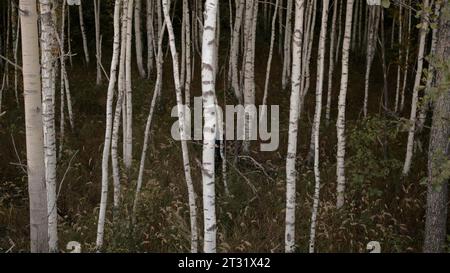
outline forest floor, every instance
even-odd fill
[[[375,62],[370,86],[369,117],[364,120],[361,115],[364,92],[364,60],[359,53],[352,53],[351,59],[347,107],[346,204],[343,210],[335,210],[336,168],[335,162],[336,146],[335,121],[339,88],[340,64],[336,68],[333,88],[331,121],[328,127],[322,122],[320,140],[320,154],[321,186],[316,245],[317,252],[365,252],[366,243],[373,240],[380,241],[383,252],[416,252],[421,250],[424,225],[425,189],[422,180],[426,175],[426,137],[419,137],[424,143],[416,149],[411,176],[402,178],[401,173],[407,136],[398,120],[386,119],[380,115],[380,101],[383,85],[380,61]],[[136,224],[130,229],[130,214],[137,176],[145,125],[153,89],[153,80],[133,79],[133,131],[134,141],[132,170],[128,173],[122,172],[123,204],[113,222],[111,204],[108,208],[105,244],[108,251],[119,252],[189,252],[189,211],[187,203],[187,190],[184,178],[180,143],[171,138],[170,130],[176,119],[169,116],[175,101],[170,53],[165,62],[162,98],[155,112],[144,176],[144,182]],[[285,190],[285,158],[286,154],[290,90],[281,90],[281,70],[282,64],[275,48],[269,91],[268,104],[280,105],[280,148],[273,152],[260,152],[255,142],[248,157],[240,157],[238,166],[234,164],[234,147],[232,141],[227,142],[228,178],[231,196],[225,196],[220,170],[216,180],[216,210],[218,222],[218,252],[284,252]],[[75,63],[69,70],[76,130],[68,130],[58,167],[59,189],[58,205],[59,221],[59,242],[62,249],[69,240],[82,242],[84,252],[94,250],[101,184],[101,157],[104,133],[107,82],[96,87],[94,62],[87,68],[82,64]],[[29,228],[27,188],[27,177],[22,164],[26,164],[23,104],[16,106],[11,87],[3,98],[5,114],[0,121],[0,252],[10,249],[14,252],[27,251],[29,244]],[[296,240],[299,252],[306,252],[308,247],[314,177],[312,167],[307,165],[305,159],[309,148],[315,98],[315,61],[311,66],[311,83],[299,129]],[[199,230],[202,230],[201,172],[197,163],[201,158],[201,144],[189,141],[190,158],[199,214]],[[268,47],[262,41],[256,51],[255,78],[258,104],[262,101]],[[221,104],[225,94],[228,102],[233,101],[233,95],[222,87],[223,77],[219,76],[217,95]],[[195,72],[191,96],[201,96],[199,73],[198,67]],[[384,157],[381,139],[385,135],[389,144],[389,155]],[[395,73],[390,73],[390,93],[395,91]],[[254,185],[257,193],[252,192],[249,182]],[[404,109],[403,116],[408,117],[408,109]]]

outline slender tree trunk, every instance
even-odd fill
[[[417,112],[418,92],[419,92],[422,74],[426,34],[428,27],[428,18],[425,11],[422,15],[421,23],[421,27],[419,33],[419,45],[417,61],[417,67],[413,90],[413,94],[412,98],[410,118],[409,121],[409,125],[408,140],[407,144],[405,160],[402,175],[408,175],[411,165],[413,153],[414,140],[415,134]],[[429,4],[429,0],[424,0],[423,7],[424,11],[428,8]]]
[[[432,87],[440,88],[435,104],[430,139],[430,143],[428,157],[428,175],[427,198],[425,229],[425,237],[423,249],[424,252],[444,252],[447,239],[447,230],[448,190],[448,168],[450,161],[450,89],[448,85],[448,69],[444,70],[436,70],[436,79]],[[450,20],[448,15],[449,7],[450,9],[448,0],[441,1],[442,12],[440,16],[436,48],[436,55],[439,56],[439,63],[443,63],[450,58]]]
[[[109,170],[109,160],[111,145],[113,114],[113,109],[114,91],[117,78],[116,75],[119,58],[120,44],[120,18],[121,0],[115,0],[114,13],[114,29],[113,52],[110,71],[110,77],[108,87],[106,106],[106,122],[105,137],[102,156],[102,187],[97,232],[96,247],[99,251],[103,247],[104,229],[108,192]]]
[[[232,72],[231,75],[232,88],[233,88],[235,95],[241,105],[243,102],[243,96],[242,91],[239,86],[239,73],[237,64],[238,62],[239,47],[240,35],[239,35],[242,22],[242,18],[245,5],[245,0],[240,0],[239,5],[236,9],[235,23],[234,24],[232,39],[232,43],[230,55],[230,68]]]
[[[99,0],[94,0],[94,5],[95,23],[95,27],[96,47],[96,53],[97,73],[96,84],[100,86],[102,79],[101,58],[101,46],[100,25],[100,6],[101,1]]]
[[[142,188],[143,176],[145,167],[145,163],[148,146],[150,136],[150,132],[154,110],[156,105],[157,99],[161,91],[162,85],[162,75],[163,57],[162,46],[164,31],[162,31],[158,43],[158,51],[156,61],[156,67],[157,75],[154,90],[153,96],[151,101],[150,108],[146,123],[143,146],[141,156],[140,166],[138,175],[136,191],[133,206],[132,217],[134,223],[137,207],[139,201],[141,186]],[[166,24],[163,24],[164,29]]]
[[[153,24],[153,17],[154,13],[153,6],[153,0],[147,0],[146,8],[147,14],[146,22],[147,38],[147,78],[150,80],[153,69],[155,52],[154,54],[154,40],[155,36]]]
[[[412,13],[411,9],[409,9],[408,18],[408,23],[407,40],[406,38],[407,44],[405,56],[405,67],[404,71],[402,88],[401,97],[400,108],[400,112],[402,112],[404,108],[405,94],[406,86],[408,75],[410,46],[411,26],[411,21]],[[409,4],[411,4],[411,1],[409,1]]]
[[[344,0],[336,0],[340,2],[339,14],[338,19],[338,25],[337,23],[338,31],[338,36],[337,34],[338,40],[336,46],[337,49],[339,49],[341,45],[342,37],[342,20],[343,8],[345,3]],[[341,52],[340,50],[336,50],[335,62],[336,64],[339,58],[339,53]]]
[[[90,60],[88,47],[86,33],[84,22],[83,11],[82,5],[82,1],[80,1],[79,10],[80,32],[81,31],[83,46],[85,57],[86,64],[89,64]]]
[[[334,58],[333,60],[334,54],[335,43],[336,21],[338,4],[338,0],[335,0],[333,5],[333,13],[332,18],[330,40],[329,61],[328,80],[327,93],[326,116],[325,118],[326,122],[326,126],[328,127],[330,121],[331,107],[331,100],[333,80],[334,64]]]
[[[134,15],[134,22],[135,38],[136,60],[140,77],[145,78],[146,77],[146,73],[144,68],[143,59],[142,37],[141,26],[141,14],[142,4],[141,0],[135,0]]]
[[[25,115],[27,161],[28,184],[30,211],[30,230],[31,252],[49,252],[48,237],[48,214],[45,178],[44,151],[43,128],[41,106],[41,83],[39,57],[38,30],[38,18],[35,0],[20,0],[19,4],[20,10],[21,23],[23,75]]]
[[[188,148],[186,140],[185,123],[185,110],[182,101],[182,94],[180,84],[179,70],[178,55],[176,50],[174,34],[172,24],[169,13],[170,8],[170,4],[168,0],[162,0],[164,16],[169,36],[169,44],[172,57],[174,76],[177,106],[179,121],[179,129],[181,141],[184,169],[188,192],[188,197],[190,210],[191,232],[191,252],[197,252],[198,246],[197,216],[196,198],[193,185],[189,160]],[[205,248],[205,250],[215,250],[215,248]],[[215,246],[215,242],[211,242],[211,246]],[[209,234],[207,238],[206,235],[204,239],[211,238]],[[208,227],[212,229],[216,227]],[[213,230],[211,232],[215,234]]]
[[[126,96],[125,95],[126,115],[124,111],[124,115],[126,118],[126,123],[123,125],[126,129],[126,133],[124,137],[124,146],[126,147],[124,155],[124,164],[128,171],[131,167],[132,161],[132,137],[133,139],[132,130],[133,118],[132,103],[132,94],[131,71],[131,60],[132,34],[133,6],[134,0],[129,0],[128,3],[127,27],[126,40],[125,78],[125,82]]]
[[[368,109],[369,85],[371,69],[373,61],[375,54],[376,46],[378,35],[378,30],[380,14],[380,7],[376,6],[369,6],[369,12],[370,16],[368,25],[369,29],[366,58],[365,84],[365,92],[363,108],[364,117],[367,117]]]
[[[216,253],[216,232],[217,228],[215,206],[215,145],[217,125],[215,94],[215,81],[216,77],[215,64],[217,56],[217,50],[215,46],[217,10],[219,5],[218,0],[207,0],[205,4],[205,14],[202,49],[202,83],[203,105],[204,124],[203,135],[203,159],[202,170],[203,192],[204,224],[204,253]]]
[[[323,0],[322,5],[322,10],[321,27],[319,41],[318,55],[317,72],[316,95],[316,101],[314,121],[314,165],[315,187],[313,199],[313,207],[312,211],[310,233],[309,252],[313,253],[315,249],[315,239],[317,220],[318,209],[319,205],[320,181],[319,150],[319,139],[322,105],[322,95],[324,80],[325,47],[326,42],[328,18],[329,0]]]
[[[245,46],[243,63],[244,69],[244,86],[243,90],[245,111],[244,130],[244,136],[243,149],[246,154],[250,149],[250,141],[255,138],[252,137],[255,129],[253,126],[253,122],[255,118],[255,95],[254,62],[253,58],[255,38],[253,25],[256,24],[257,8],[258,3],[253,0],[247,0],[246,2],[245,19],[244,28]]]
[[[287,0],[287,6],[285,26],[284,49],[283,65],[282,80],[282,86],[283,90],[287,88],[290,76],[291,53],[292,19],[292,10],[293,0]]]
[[[348,82],[349,50],[351,37],[352,13],[354,1],[352,0],[347,0],[346,11],[345,29],[342,52],[342,64],[341,81],[338,105],[337,132],[337,140],[338,138],[337,147],[337,201],[336,205],[338,209],[344,205],[345,193],[345,151],[346,147],[345,130],[345,122],[346,100]]]
[[[293,36],[292,61],[292,77],[291,84],[292,88],[290,102],[289,126],[288,145],[286,164],[286,202],[285,237],[285,252],[293,252],[295,249],[295,222],[296,188],[296,178],[297,174],[296,167],[297,144],[299,109],[299,105],[301,90],[300,91],[301,79],[302,49],[304,9],[305,1],[301,0],[295,0],[295,23]]]
[[[50,0],[40,0],[41,38],[42,96],[43,100],[42,107],[42,113],[44,137],[44,152],[45,172],[47,196],[48,224],[49,248],[49,252],[58,252],[57,217],[56,194],[56,152],[55,121],[54,104],[55,100],[53,90],[53,86],[54,80],[52,76],[53,72],[53,65],[55,57],[53,53],[54,42],[55,38],[54,33],[54,23],[52,19],[51,6]]]
[[[275,5],[275,7],[272,19],[271,32],[271,37],[270,44],[269,55],[267,63],[264,90],[263,101],[261,105],[266,106],[267,102],[268,90],[270,74],[272,61],[275,36],[275,27],[279,2],[279,0],[276,0]],[[266,115],[267,107],[263,107],[263,113],[262,111],[260,120],[265,120]]]
[[[403,19],[402,14],[403,16],[403,9],[401,5],[399,8],[399,24],[398,41],[399,51],[398,60],[397,71],[396,90],[394,112],[398,112],[399,101],[400,97],[400,92],[401,72],[401,66],[402,68],[401,62],[403,57],[402,54],[402,45],[403,25]]]

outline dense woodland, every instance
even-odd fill
[[[447,0],[68,0],[1,0],[0,8],[0,252],[402,252],[450,252],[450,232],[448,226],[448,183],[450,176],[450,6]],[[279,136],[276,149],[262,149],[271,139],[260,137],[253,139],[254,126],[267,118],[272,137]],[[230,121],[222,111],[227,105],[243,107],[233,120],[242,137],[232,138],[224,131]],[[200,132],[189,125],[200,101]],[[201,139],[189,137],[194,130],[200,133]]]

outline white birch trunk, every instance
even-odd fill
[[[134,0],[128,0],[127,21],[126,45],[125,74],[125,84],[126,94],[125,98],[126,112],[126,116],[124,112],[124,116],[126,117],[126,124],[124,124],[126,133],[124,137],[124,144],[126,148],[124,155],[124,164],[128,171],[131,167],[132,161],[132,137],[133,139],[132,130],[133,118],[132,103],[132,94],[131,71],[131,62],[132,34],[133,6]]]
[[[408,76],[409,61],[410,45],[411,25],[411,20],[412,14],[411,9],[409,9],[408,18],[408,23],[407,40],[406,38],[407,44],[405,56],[405,68],[403,77],[403,81],[401,94],[400,105],[400,112],[402,112],[404,108],[405,96],[406,85]],[[411,1],[409,1],[410,5]]]
[[[403,19],[402,15],[403,9],[401,5],[399,8],[399,26],[398,37],[399,53],[397,69],[396,90],[395,95],[395,99],[394,112],[398,112],[399,101],[400,95],[400,90],[401,74],[401,70],[402,52],[402,45],[403,25]]]
[[[217,228],[215,206],[215,145],[217,125],[215,94],[215,74],[217,50],[215,45],[216,33],[217,10],[219,5],[218,0],[207,0],[205,4],[205,15],[202,48],[202,83],[203,105],[204,124],[203,133],[203,151],[202,155],[203,159],[202,170],[203,196],[204,220],[204,253],[216,253],[216,232]]]
[[[169,37],[169,44],[172,57],[173,67],[177,106],[179,121],[179,129],[181,141],[184,169],[188,192],[188,197],[190,210],[191,232],[191,252],[197,252],[198,246],[197,215],[196,198],[193,185],[189,160],[188,148],[186,140],[185,123],[185,113],[182,101],[182,94],[180,86],[178,55],[176,50],[174,34],[172,24],[169,13],[170,5],[168,0],[162,0],[163,6],[163,11]]]
[[[282,86],[283,90],[286,89],[289,82],[290,75],[291,61],[291,53],[292,19],[292,12],[293,0],[287,0],[287,6],[285,26],[284,47],[283,67],[282,78]]]
[[[264,91],[262,105],[265,106],[267,103],[268,90],[271,67],[273,54],[273,50],[275,37],[275,27],[277,15],[278,8],[279,4],[279,0],[276,0],[275,5],[275,7],[272,19],[271,30],[271,36],[269,53],[268,62],[267,60],[266,74],[264,87]],[[263,111],[262,111],[260,120],[265,120],[267,109],[267,107],[263,107]]]
[[[329,0],[323,0],[322,5],[322,10],[321,27],[319,41],[317,71],[316,94],[316,101],[314,121],[314,161],[314,168],[315,186],[313,200],[313,207],[312,211],[310,233],[309,252],[313,253],[315,249],[315,240],[318,210],[319,204],[320,182],[319,150],[319,138],[321,117],[322,105],[322,96],[324,81],[325,46],[326,42],[328,18]]]
[[[373,61],[375,53],[377,40],[378,36],[378,30],[380,15],[380,7],[376,6],[370,6],[369,9],[370,18],[369,19],[369,30],[367,46],[366,60],[365,83],[365,94],[364,98],[363,109],[364,117],[367,117],[368,109],[369,86],[370,74]]]
[[[144,170],[145,170],[145,163],[148,146],[150,136],[150,132],[154,110],[156,105],[157,99],[161,91],[162,85],[162,73],[163,59],[162,44],[164,31],[162,31],[158,43],[158,51],[156,61],[156,69],[157,75],[154,90],[153,96],[151,101],[149,113],[147,118],[145,130],[144,135],[144,139],[138,176],[135,197],[133,205],[132,216],[133,222],[135,222],[135,216],[140,195],[140,191],[142,186]],[[165,24],[163,26],[165,29]]]
[[[39,54],[38,17],[36,9],[36,0],[20,0],[19,5],[21,12],[19,12],[22,31],[21,35],[22,41],[23,84],[24,92],[25,117],[26,139],[27,165],[30,212],[30,239],[31,252],[49,252],[48,237],[48,214],[45,178],[44,151],[43,130],[41,106],[41,82],[39,58]]]
[[[49,252],[58,252],[57,216],[56,193],[56,153],[55,120],[55,109],[54,104],[55,100],[53,90],[54,79],[53,78],[53,65],[55,57],[53,51],[55,38],[54,31],[54,24],[52,19],[51,0],[40,0],[41,36],[41,65],[42,87],[42,113],[44,137],[44,152],[45,172],[47,195],[48,227],[49,245]]]
[[[83,14],[82,1],[80,1],[79,10],[79,15],[80,29],[82,37],[83,46],[86,64],[89,64],[90,60],[88,47],[86,33],[84,22]]]
[[[99,0],[94,0],[94,6],[95,24],[96,54],[97,73],[96,84],[100,86],[102,79],[101,58],[101,47],[100,26],[100,6],[101,1]]]
[[[147,78],[150,79],[152,71],[153,71],[154,59],[155,54],[154,51],[154,40],[155,36],[153,24],[153,13],[154,15],[153,6],[153,0],[147,0],[146,9],[147,15],[146,20],[147,42]]]
[[[301,0],[295,0],[295,23],[293,36],[292,61],[292,73],[291,84],[292,88],[290,102],[288,146],[286,162],[286,208],[285,231],[285,252],[293,252],[295,249],[295,217],[296,195],[296,179],[297,173],[295,165],[296,164],[298,127],[299,109],[301,77],[302,49],[304,9],[305,1]]]
[[[405,177],[409,173],[411,165],[413,153],[414,140],[416,124],[417,110],[418,94],[420,87],[421,79],[422,75],[425,45],[426,34],[428,27],[428,18],[425,11],[422,15],[420,32],[419,33],[419,45],[417,61],[417,67],[414,84],[413,91],[410,116],[409,123],[408,140],[407,144],[405,160],[403,169],[402,173]],[[429,0],[424,0],[423,5],[423,9],[426,10],[429,5]]]
[[[345,130],[345,122],[346,100],[348,81],[349,51],[351,36],[352,17],[353,13],[352,13],[354,1],[352,0],[347,0],[346,11],[345,29],[343,41],[342,56],[342,66],[340,90],[338,105],[338,114],[336,128],[337,126],[337,140],[338,138],[337,147],[337,201],[336,206],[339,210],[344,204],[345,196],[345,151],[346,147]]]
[[[120,44],[120,14],[121,0],[115,0],[114,13],[114,30],[113,51],[110,72],[110,77],[108,87],[106,106],[106,122],[105,137],[102,155],[102,182],[101,197],[97,230],[96,248],[99,250],[103,247],[104,229],[107,203],[109,174],[109,160],[111,145],[113,114],[113,107],[114,91],[117,78],[116,75],[119,58]]]
[[[239,35],[242,23],[242,18],[245,5],[245,0],[240,0],[239,5],[236,9],[236,13],[233,31],[232,38],[232,43],[230,55],[230,61],[231,79],[232,87],[234,91],[235,95],[241,105],[243,102],[243,96],[242,91],[239,85],[239,77],[238,64],[237,66],[238,61],[239,47],[240,35]]]

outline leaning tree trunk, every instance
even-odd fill
[[[342,56],[342,61],[341,80],[338,104],[338,114],[336,127],[337,127],[337,177],[337,200],[336,207],[340,208],[344,205],[345,195],[345,151],[346,147],[345,130],[345,122],[346,100],[348,81],[349,52],[351,36],[352,15],[354,0],[347,0],[346,11],[345,29],[343,41]]]
[[[120,14],[121,0],[115,0],[114,15],[114,29],[113,52],[110,71],[110,76],[107,95],[106,108],[106,122],[105,137],[102,156],[102,182],[101,197],[98,223],[96,245],[97,249],[101,249],[103,245],[104,230],[107,202],[108,191],[109,171],[109,158],[111,146],[113,111],[113,105],[115,85],[117,80],[116,76],[119,57],[120,45]]]
[[[329,0],[323,0],[322,5],[322,14],[320,35],[319,40],[317,72],[316,91],[316,102],[313,128],[314,134],[314,165],[315,187],[313,199],[313,207],[312,211],[310,233],[309,252],[313,254],[315,247],[315,238],[317,221],[317,217],[319,204],[320,182],[319,150],[319,139],[322,105],[322,96],[324,80],[325,47],[327,31],[328,18]]]
[[[408,140],[407,144],[405,160],[402,174],[407,175],[410,170],[412,159],[415,133],[417,112],[418,94],[419,92],[423,68],[424,55],[425,43],[428,26],[428,17],[425,12],[423,12],[421,22],[419,38],[419,45],[417,61],[417,67],[414,84],[412,97],[411,110],[409,122]],[[429,0],[424,0],[424,4],[423,9],[426,10],[429,5]]]
[[[272,19],[271,30],[271,36],[269,53],[268,62],[267,60],[266,74],[264,87],[264,91],[262,105],[263,105],[262,112],[260,118],[261,121],[265,120],[267,107],[266,106],[267,102],[268,90],[269,82],[271,67],[272,63],[273,51],[275,36],[275,27],[279,2],[279,0],[276,0],[275,7]]]
[[[45,179],[44,152],[43,129],[41,109],[41,81],[40,74],[38,34],[38,19],[35,0],[20,0],[19,5],[21,12],[20,11],[22,34],[21,32],[22,42],[23,84],[24,94],[25,116],[27,162],[28,184],[30,211],[30,228],[31,252],[49,252],[48,237],[48,213]]]
[[[423,252],[444,252],[445,248],[447,231],[446,222],[447,218],[448,198],[448,171],[450,164],[450,91],[448,83],[448,75],[449,73],[448,68],[442,70],[436,69],[436,79],[433,87],[438,88],[439,93],[435,102],[428,157],[428,172],[427,203],[425,227],[425,238]],[[436,49],[436,54],[441,62],[450,58],[450,20],[448,15],[449,9],[449,1],[445,0],[441,3],[442,11],[440,17]]]
[[[302,51],[304,8],[305,1],[299,0],[295,2],[295,22],[292,49],[292,68],[291,89],[292,87],[290,102],[288,146],[286,161],[286,208],[285,231],[285,252],[293,252],[295,249],[295,208],[296,200],[296,179],[297,173],[295,165],[296,164],[298,127],[299,109],[301,77]]]
[[[89,64],[90,60],[88,46],[87,40],[85,27],[84,22],[83,14],[82,1],[80,1],[79,10],[79,19],[81,35],[82,35],[83,46],[85,57],[86,64]]]
[[[216,32],[217,9],[219,4],[217,0],[207,0],[205,4],[205,15],[202,48],[202,83],[203,105],[204,124],[203,135],[203,162],[202,166],[203,194],[204,222],[204,253],[212,253],[216,252],[216,231],[217,229],[215,207],[215,145],[217,125],[215,97],[215,86],[216,70],[215,72],[217,53],[215,44]]]
[[[140,164],[136,186],[135,198],[134,200],[132,212],[132,218],[133,224],[135,221],[135,217],[140,196],[140,191],[142,186],[144,173],[146,156],[147,152],[150,135],[150,132],[154,110],[156,105],[157,99],[161,91],[162,85],[162,76],[163,56],[162,47],[163,37],[164,31],[162,31],[158,42],[156,62],[156,71],[157,75],[154,90],[153,96],[150,104],[150,108],[146,123],[144,134],[144,138],[141,156]],[[166,24],[163,24],[164,29]]]
[[[56,195],[56,152],[55,119],[54,93],[53,86],[54,80],[52,75],[54,68],[53,66],[55,58],[53,51],[55,38],[54,31],[55,27],[52,18],[51,0],[40,0],[41,36],[41,51],[42,85],[42,96],[43,100],[42,105],[42,111],[44,138],[44,150],[45,172],[47,195],[48,225],[49,245],[49,252],[58,252],[57,216]]]
[[[169,14],[170,4],[168,0],[162,0],[164,16],[169,36],[169,44],[172,57],[173,71],[175,86],[177,106],[179,121],[179,129],[181,141],[184,170],[188,191],[188,199],[190,210],[191,234],[191,252],[197,252],[198,246],[197,216],[196,198],[193,185],[189,160],[188,148],[186,140],[187,139],[185,129],[185,109],[183,105],[182,93],[181,89],[179,71],[179,64],[177,50],[176,50],[174,34],[171,19]]]

